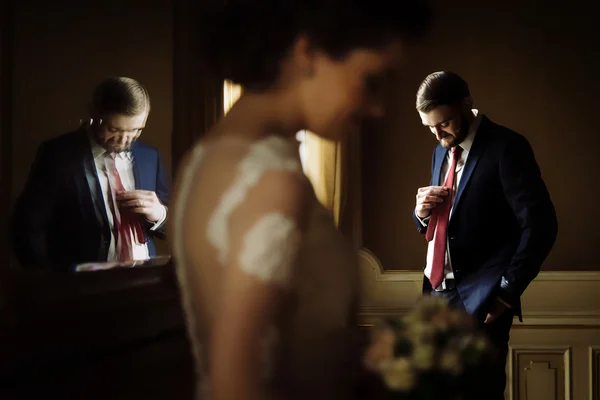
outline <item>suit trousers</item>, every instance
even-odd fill
[[[508,344],[514,315],[511,310],[507,310],[495,320],[487,324],[483,323],[490,307],[480,307],[480,311],[472,316],[480,326],[483,332],[485,332],[490,341],[497,351],[494,364],[490,373],[492,374],[486,382],[485,388],[477,389],[478,395],[487,400],[505,400],[504,394],[506,386],[506,361],[508,353]],[[443,296],[452,307],[465,311],[464,305],[457,288],[441,291],[431,290],[431,296]],[[490,302],[496,300],[492,298]]]

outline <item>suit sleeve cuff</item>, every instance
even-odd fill
[[[514,293],[511,289],[511,285],[510,285],[508,280],[503,276],[500,283],[500,288],[496,298],[502,303],[508,307],[513,308],[517,303],[519,296]]]
[[[429,219],[430,221],[430,216],[429,216],[425,218],[420,218],[415,212],[415,215],[416,217],[423,227],[427,227],[428,225]]]
[[[157,222],[150,228],[151,231],[155,231],[156,230],[162,226],[166,220],[167,216],[167,210],[166,206],[163,205],[162,208],[162,212],[161,216]]]

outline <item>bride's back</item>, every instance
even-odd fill
[[[227,270],[234,267],[229,254],[243,242],[246,248],[246,259],[256,260],[255,254],[262,254],[257,262],[239,265],[244,272],[285,288],[283,300],[273,312],[273,322],[263,333],[263,364],[265,384],[294,391],[300,398],[304,395],[345,397],[341,393],[351,388],[347,380],[356,361],[349,333],[353,330],[357,295],[357,270],[354,256],[346,241],[336,229],[328,212],[318,204],[307,178],[303,175],[296,142],[276,136],[268,136],[254,141],[231,138],[224,138],[198,144],[185,160],[177,183],[172,235],[174,253],[191,342],[194,348],[199,378],[205,381],[209,373],[206,361],[211,354],[210,331],[219,315],[222,287],[228,278]],[[283,210],[268,210],[264,206],[272,196],[282,196],[289,188],[281,184],[283,176],[297,181],[309,197],[309,209],[297,251],[292,256],[287,254],[295,245],[290,237],[283,234],[288,224],[281,216]],[[231,230],[240,224],[252,228],[239,235]],[[280,264],[292,263],[287,269],[273,266],[273,259]],[[267,248],[270,242],[278,245]],[[277,242],[278,237],[286,239]]]
[[[228,217],[215,215],[227,191],[231,189],[239,172],[239,166],[248,153],[250,146],[248,141],[227,139],[205,143],[199,143],[182,163],[181,172],[177,180],[175,190],[175,219],[173,223],[174,246],[175,258],[182,267],[179,268],[181,285],[191,290],[195,294],[194,311],[202,320],[202,324],[209,324],[216,306],[223,269],[219,259],[219,254],[222,250],[223,244],[216,244],[210,240],[216,234],[209,234],[209,225],[215,225],[215,218],[221,218],[219,225],[226,226]]]

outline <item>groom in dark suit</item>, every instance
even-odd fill
[[[418,231],[425,235],[428,245],[427,261],[425,269],[424,293],[444,297],[453,305],[470,313],[483,327],[500,354],[491,377],[492,384],[485,387],[482,394],[487,400],[502,399],[506,383],[505,368],[510,328],[515,314],[521,319],[520,297],[530,283],[537,275],[543,262],[553,246],[557,235],[557,217],[532,149],[526,138],[515,132],[491,121],[472,107],[473,103],[467,83],[456,74],[444,71],[431,74],[422,83],[417,94],[416,106],[423,124],[431,131],[439,143],[433,153],[431,182],[429,186],[418,189],[414,218]]]
[[[141,260],[155,255],[153,237],[164,238],[169,189],[165,172],[158,150],[137,141],[145,125],[150,109],[150,100],[146,89],[135,80],[123,77],[111,77],[101,82],[94,91],[90,107],[90,119],[79,129],[43,143],[39,148],[26,185],[16,203],[11,224],[13,246],[21,267],[38,267],[67,270],[82,262]]]

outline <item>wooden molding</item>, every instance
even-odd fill
[[[527,289],[522,298],[524,319],[522,324],[515,318],[515,327],[540,325],[557,326],[600,326],[600,303],[598,295],[598,287],[600,287],[600,271],[542,271]],[[369,250],[363,247],[358,252],[363,288],[363,303],[361,309],[363,322],[368,323],[374,318],[402,314],[410,310],[421,296],[423,273],[419,271],[396,271],[384,270],[377,256]]]
[[[412,282],[417,281],[422,281],[423,275],[423,271],[395,270],[385,270],[379,258],[371,251],[365,247],[363,247],[358,250],[358,255],[360,262],[364,263],[370,267],[375,274],[375,279],[378,281]]]
[[[357,253],[360,261],[370,266],[375,274],[376,280],[381,281],[395,281],[399,282],[404,281],[422,280],[423,272],[411,270],[388,270],[384,268],[380,260],[373,252],[363,246]],[[600,281],[600,271],[541,271],[535,281],[558,281],[562,282],[569,281]]]

